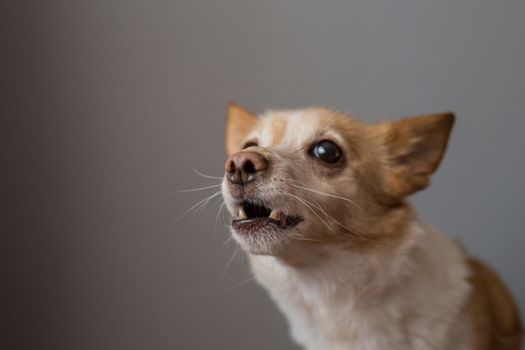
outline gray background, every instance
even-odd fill
[[[314,1],[77,1],[63,1],[3,2],[0,11],[2,76],[1,123],[1,231],[2,349],[291,349],[286,324],[266,295],[249,277],[245,261],[239,256],[227,265],[235,249],[220,219],[216,229],[214,201],[201,214],[174,221],[206,193],[175,194],[170,191],[208,185],[216,181],[197,176],[191,168],[220,177],[224,161],[223,146],[224,110],[230,98],[258,113],[268,107],[289,108],[318,104],[342,108],[369,121],[453,109],[458,117],[448,154],[430,189],[413,198],[423,218],[463,241],[471,252],[491,263],[501,274],[525,310],[524,222],[525,132],[525,2],[488,0]]]

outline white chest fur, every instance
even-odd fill
[[[387,254],[380,257],[341,250],[335,246],[323,248],[326,257],[314,267],[302,268],[288,266],[269,256],[251,256],[252,268],[257,280],[268,289],[271,295],[288,318],[294,340],[308,350],[347,349],[363,350],[432,349],[470,349],[467,323],[460,311],[468,295],[470,287],[466,280],[468,273],[463,254],[455,244],[434,230],[417,222],[413,222],[403,242]]]

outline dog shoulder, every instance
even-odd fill
[[[519,350],[523,335],[523,331],[517,306],[514,301],[511,295],[497,274],[488,266],[480,260],[471,257],[467,262],[471,273],[469,280],[472,286],[472,291],[466,306],[466,312],[470,315],[472,331],[476,345],[475,349],[486,350]]]

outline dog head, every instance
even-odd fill
[[[300,252],[300,247],[337,244],[353,249],[373,248],[400,235],[410,215],[409,207],[405,203],[405,197],[428,186],[431,174],[437,169],[445,150],[454,119],[453,114],[449,113],[414,117],[392,122],[365,124],[342,113],[321,108],[289,111],[271,111],[257,117],[232,102],[228,107],[226,131],[226,161],[222,190],[226,205],[232,216],[232,234],[244,250],[253,254],[264,254],[282,257]]]

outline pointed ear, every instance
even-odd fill
[[[384,141],[388,153],[389,165],[387,177],[386,189],[389,194],[399,199],[427,187],[430,181],[430,176],[438,167],[446,149],[449,137],[455,118],[453,113],[437,114],[407,118],[391,123],[387,129]]]
[[[257,121],[257,117],[241,107],[232,102],[229,102],[227,110],[226,132],[225,137],[225,141],[226,153],[228,156],[240,150],[242,146],[242,143]]]

